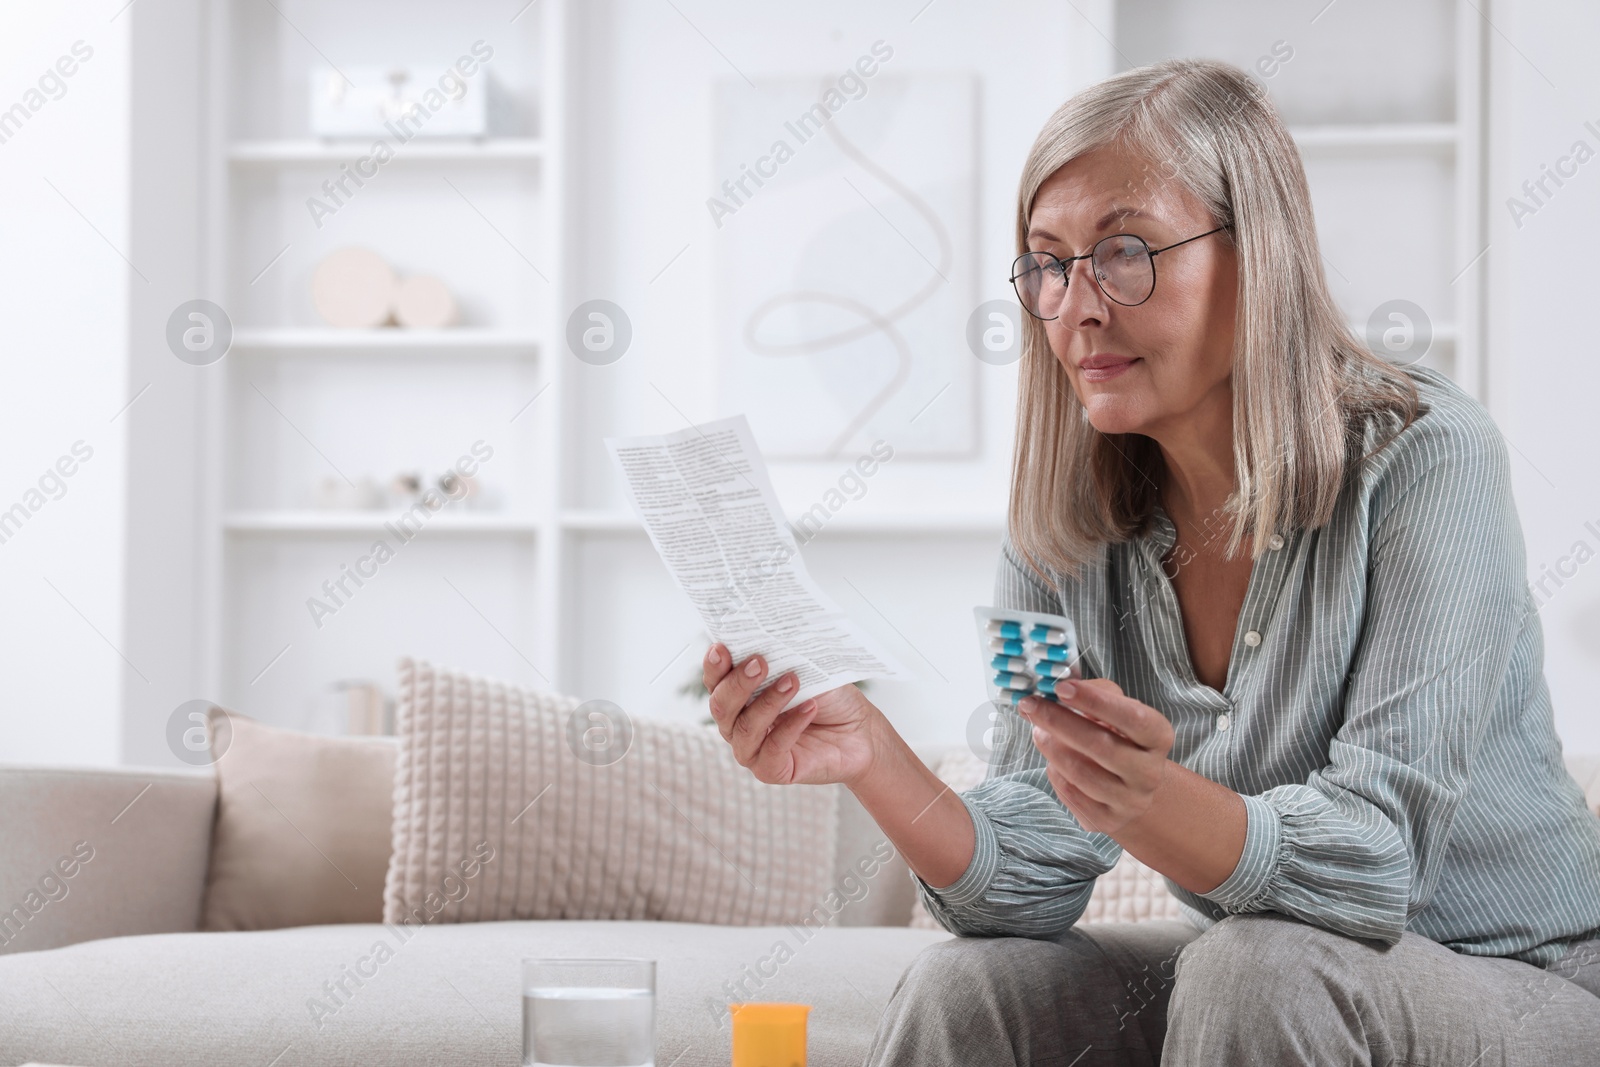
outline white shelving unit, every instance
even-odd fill
[[[231,512],[224,517],[225,530],[238,534],[287,534],[356,533],[382,535],[393,517],[389,511],[274,510],[250,512]],[[428,533],[485,534],[509,534],[532,535],[539,529],[536,520],[495,513],[442,515],[428,521]]]
[[[408,144],[404,153],[396,155],[394,162],[527,163],[539,160],[544,154],[543,142],[534,138],[503,137],[487,142],[463,140],[442,140],[434,143]],[[315,140],[239,141],[230,148],[228,155],[231,162],[240,166],[257,165],[263,166],[346,161],[352,154],[347,144]]]
[[[1368,316],[1387,299],[1408,299],[1422,307],[1430,320],[1433,343],[1422,364],[1438,367],[1483,401],[1485,380],[1483,351],[1486,212],[1483,202],[1485,49],[1482,13],[1468,0],[1435,0],[1399,7],[1374,0],[1351,0],[1302,10],[1260,0],[1206,0],[1199,2],[1106,0],[1103,7],[1089,9],[1115,24],[1105,63],[1114,70],[1171,56],[1216,56],[1258,73],[1283,114],[1306,163],[1330,283],[1359,335],[1365,335]]]
[[[396,658],[415,654],[534,685],[560,686],[563,544],[559,507],[566,260],[567,4],[546,0],[522,10],[486,0],[439,5],[415,0],[386,5],[380,19],[367,4],[207,0],[205,165],[202,192],[204,279],[235,326],[233,345],[202,393],[201,676],[204,694],[266,720],[300,728],[337,729],[321,712],[334,682],[365,677],[392,691]],[[502,101],[499,123],[484,139],[413,137],[329,215],[314,217],[306,203],[343,165],[369,152],[374,138],[321,140],[309,131],[307,82],[310,69],[402,63],[443,70],[477,41],[494,49],[474,76],[489,80]],[[441,330],[332,330],[319,321],[310,303],[309,276],[323,255],[345,245],[364,245],[384,256],[399,274],[432,273],[451,287],[462,310],[460,326]],[[430,484],[460,460],[473,463],[493,506],[455,502],[412,519],[416,533],[399,538],[394,522],[410,506],[391,494],[389,507],[333,510],[313,506],[317,482],[384,489],[396,474],[417,471]],[[387,543],[393,560],[373,561],[378,541]],[[335,609],[314,619],[313,601]]]
[[[1417,123],[1293,126],[1289,131],[1302,151],[1390,148],[1404,150],[1426,149],[1431,148],[1453,152],[1459,147],[1460,131],[1453,123],[1417,122]]]
[[[948,515],[889,515],[864,517],[845,516],[828,521],[826,531],[831,534],[917,536],[936,537],[971,534],[1000,536],[1004,529],[1003,517]],[[643,534],[642,523],[631,513],[587,509],[571,509],[562,512],[561,525],[566,531],[604,533],[635,532]],[[790,514],[787,518],[790,524],[804,531],[804,516]]]
[[[302,329],[243,329],[236,332],[232,347],[234,351],[284,353],[326,350],[395,353],[429,351],[447,351],[469,353],[497,352],[535,354],[542,340],[537,333],[465,327],[439,330],[427,329],[404,330],[388,328],[370,330]]]

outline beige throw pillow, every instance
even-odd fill
[[[1162,876],[1125,851],[1111,870],[1098,877],[1080,922],[1130,922],[1154,919],[1176,919],[1182,917],[1177,900],[1170,893]],[[957,792],[964,792],[980,783],[987,773],[986,762],[968,750],[956,750],[947,754],[934,769],[939,778]],[[919,892],[913,904],[910,927],[937,929],[939,924],[928,911]]]
[[[209,713],[218,795],[202,921],[203,930],[256,930],[320,924],[379,922],[382,917],[382,893],[390,855],[394,763],[397,746],[392,738],[357,738],[318,736],[269,726],[237,713],[213,707]]]
[[[829,891],[836,840],[837,790],[828,787],[766,785],[737,763],[727,743],[710,727],[630,719],[612,704],[529,690],[404,659],[400,665],[393,851],[384,897],[384,921],[410,923],[550,919],[659,920],[744,925],[793,923],[811,918]]]

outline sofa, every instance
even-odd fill
[[[520,1063],[519,960],[534,955],[645,956],[657,959],[657,1063],[663,1067],[727,1067],[731,1035],[718,1009],[733,1000],[809,1003],[808,1062],[813,1067],[859,1066],[900,974],[921,950],[951,934],[910,926],[915,893],[908,869],[896,855],[828,923],[814,927],[619,921],[472,922],[399,928],[375,922],[230,932],[199,932],[218,786],[212,771],[0,766],[0,921],[0,1063],[279,1066],[348,1064],[513,1065]],[[838,876],[883,836],[847,790],[839,789],[837,849],[828,862]],[[1600,804],[1600,757],[1571,757],[1568,765],[1594,804]],[[917,753],[936,769],[965,753],[962,745],[921,745]],[[344,978],[335,1011],[308,1012],[308,1001],[330,1004],[324,990]],[[381,967],[368,963],[378,942],[393,946]],[[352,985],[352,967],[367,977]]]
[[[783,1001],[809,1004],[807,1061],[814,1067],[860,1064],[897,979],[921,949],[951,934],[908,926],[916,893],[908,869],[896,854],[826,923],[813,926],[726,926],[696,923],[605,921],[474,922],[400,927],[364,922],[249,931],[199,932],[219,786],[213,771],[0,766],[0,906],[14,915],[0,926],[0,1065],[22,1064],[298,1067],[323,1064],[510,1065],[521,1064],[520,959],[531,956],[643,956],[657,959],[657,1064],[679,1067],[727,1067],[732,1036],[722,1012],[729,1001]],[[840,792],[836,854],[822,859],[842,880],[853,857],[868,853],[883,835],[847,790]],[[353,970],[376,973],[330,998],[326,987]],[[952,746],[918,746],[919,756],[938,767]],[[392,946],[392,959],[362,966],[380,941]],[[72,848],[87,841],[93,859],[81,863]]]

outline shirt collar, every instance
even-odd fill
[[[1158,500],[1154,501],[1143,538],[1146,544],[1155,549],[1157,558],[1163,557],[1175,545],[1176,535],[1176,527]]]

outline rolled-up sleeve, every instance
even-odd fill
[[[1107,835],[1085,831],[1057,797],[1046,776],[1044,759],[1031,740],[1031,728],[1013,708],[996,705],[987,778],[961,795],[972,819],[977,841],[970,865],[953,884],[936,890],[917,877],[918,892],[931,915],[948,930],[959,935],[1052,938],[1071,927],[1084,912],[1097,876],[1112,868],[1122,848]],[[995,607],[1062,614],[1058,596],[1020,561],[1008,537],[1003,540],[992,599]]]
[[[1373,490],[1364,616],[1343,699],[1343,719],[1329,747],[1328,762],[1303,784],[1284,784],[1244,798],[1247,816],[1245,848],[1232,874],[1204,897],[1228,913],[1275,911],[1354,937],[1397,942],[1410,916],[1428,904],[1438,885],[1448,839],[1520,633],[1530,617],[1531,603],[1523,571],[1525,552],[1514,506],[1505,443],[1486,415],[1446,425],[1406,455]]]

